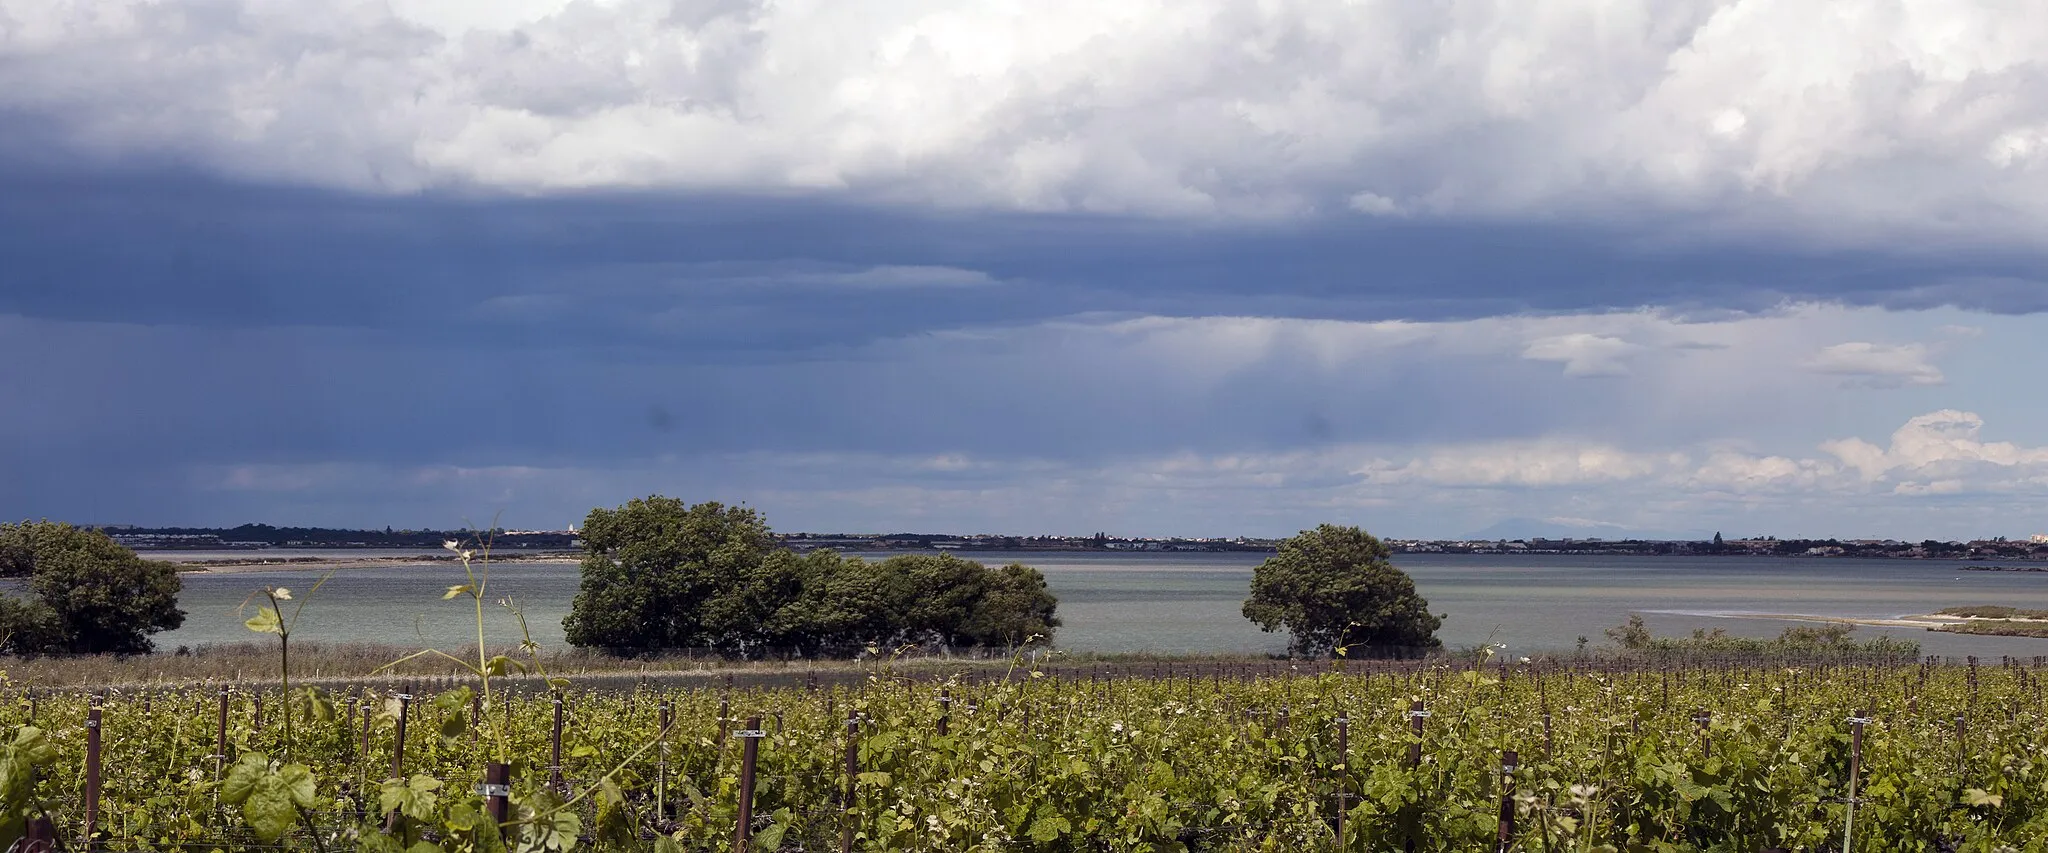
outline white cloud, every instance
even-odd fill
[[[1781,456],[1754,456],[1732,451],[1719,451],[1709,455],[1703,463],[1682,475],[1682,482],[1685,486],[1704,491],[1739,493],[1809,491],[1833,484],[1840,472],[1838,466],[1810,459],[1794,459]]]
[[[1806,368],[1814,373],[1845,377],[1850,385],[1864,387],[1891,388],[1906,386],[1931,386],[1944,384],[1947,380],[1941,370],[1930,362],[1931,349],[1923,344],[1888,345],[1865,342],[1848,342],[1825,347],[1805,364]]]
[[[1351,196],[1348,201],[1349,208],[1358,212],[1378,216],[1390,216],[1402,214],[1402,207],[1393,199],[1368,191],[1361,191]]]
[[[1943,409],[1913,418],[1892,434],[1889,446],[1883,447],[1855,438],[1828,441],[1820,447],[1868,482],[1899,482],[1913,488],[1927,488],[1964,471],[1985,488],[2004,488],[2020,482],[2041,482],[2048,474],[2048,448],[2024,448],[2009,442],[1983,442],[1980,437],[1985,421],[1974,413]]]
[[[1353,472],[1370,482],[1386,484],[1420,483],[1438,486],[1520,487],[1549,488],[1638,480],[1684,463],[1684,456],[1634,453],[1601,444],[1557,442],[1518,442],[1446,449],[1402,464],[1376,459]]]
[[[1548,361],[1564,364],[1564,375],[1576,377],[1617,376],[1629,373],[1625,357],[1638,347],[1618,338],[1586,333],[1574,333],[1539,339],[1531,342],[1523,351],[1522,357],[1529,360]]]
[[[233,176],[394,193],[443,186],[539,191],[594,187],[853,191],[913,202],[1028,209],[1255,216],[1358,210],[1371,214],[1572,217],[1643,208],[1716,212],[1715,221],[1776,228],[1789,220],[1816,234],[1901,232],[2031,240],[2048,214],[2048,96],[2039,84],[2038,57],[2048,52],[2048,18],[2021,4],[1895,0],[1692,0],[1619,6],[1597,1],[1331,4],[1319,0],[1104,3],[666,2],[372,3],[31,0],[0,8],[0,107],[50,116],[71,157],[172,153]]]

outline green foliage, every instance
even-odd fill
[[[1325,524],[1279,543],[1278,553],[1257,566],[1243,614],[1268,632],[1284,628],[1291,633],[1290,654],[1321,657],[1356,645],[1376,649],[1421,649],[1441,647],[1435,633],[1441,620],[1428,612],[1427,601],[1417,594],[1412,579],[1390,563],[1391,552],[1384,543],[1359,528]]]
[[[149,634],[180,627],[185,615],[176,605],[182,584],[171,564],[143,559],[100,532],[47,521],[0,525],[0,576],[27,577],[31,599],[6,599],[0,606],[0,628],[8,651],[135,654],[153,649]]]
[[[472,852],[732,850],[742,742],[726,734],[734,717],[763,716],[755,805],[755,850],[834,850],[845,825],[862,851],[1331,851],[1340,793],[1352,850],[1470,850],[1494,850],[1503,748],[1521,752],[1511,778],[1516,850],[1669,853],[1842,849],[1852,717],[1865,718],[1853,852],[2037,850],[2048,836],[2048,711],[2036,698],[2042,674],[2018,667],[1859,666],[1548,671],[1427,665],[1368,674],[1332,672],[1264,679],[1134,678],[1096,682],[1049,677],[947,685],[954,702],[941,707],[934,688],[881,680],[827,689],[661,689],[568,693],[563,769],[570,797],[546,789],[552,697],[511,697],[500,711],[516,761],[512,820],[502,827],[485,818],[478,743],[443,739],[442,717],[468,715],[464,702],[415,701],[403,776],[346,793],[361,767],[389,770],[396,728],[377,719],[367,757],[359,754],[360,723],[308,721],[292,764],[275,762],[282,731],[252,726],[246,695],[231,708],[229,770],[214,782],[212,691],[122,696],[106,709],[104,850],[216,849],[221,839],[253,833],[284,849]],[[30,727],[23,704],[0,702],[0,730],[16,732],[0,749],[0,847],[27,817],[49,811],[62,833],[78,830],[85,696],[45,695]],[[865,719],[851,740],[860,766],[851,810],[840,811],[848,712]],[[647,751],[663,701],[675,712],[665,749]],[[1419,698],[1431,712],[1418,741],[1405,710]],[[1348,718],[1348,750],[1335,740],[1337,717]]]
[[[308,768],[301,764],[282,764],[257,751],[243,754],[230,771],[221,789],[222,802],[231,806],[239,806],[248,826],[263,840],[275,842],[300,821],[300,811],[318,806],[315,780]]]
[[[758,573],[773,544],[767,527],[755,510],[712,502],[689,506],[674,498],[651,496],[612,510],[594,509],[585,519],[583,532],[586,554],[581,566],[582,584],[563,625],[571,645],[623,650],[644,650],[707,645],[713,637],[703,617],[745,606],[729,599],[736,588],[745,591],[743,580]]]
[[[1975,605],[1943,608],[1935,611],[1935,615],[1954,616],[1967,618],[2000,619],[2048,620],[2048,610],[2028,609],[1999,605]]]
[[[23,725],[16,729],[12,740],[0,747],[0,846],[11,850],[14,842],[24,835],[26,820],[42,811],[42,805],[35,791],[38,773],[58,762],[59,752],[44,730],[32,725]]]
[[[1787,627],[1777,638],[1761,639],[1728,635],[1723,629],[1695,629],[1690,635],[1679,637],[1659,637],[1651,632],[1640,615],[1632,614],[1625,623],[1605,630],[1605,634],[1622,650],[1657,657],[1681,657],[1706,655],[1753,660],[1784,659],[1870,660],[1876,662],[1912,661],[1918,657],[1918,643],[1880,636],[1863,641],[1851,638],[1856,626],[1845,623]]]
[[[56,612],[39,599],[26,599],[0,595],[0,651],[17,654],[33,654],[63,647],[62,631]]]
[[[1058,624],[1055,601],[1038,570],[1018,564],[995,569],[948,554],[899,556],[876,562],[820,551],[802,554],[774,547],[767,527],[755,510],[712,503],[687,506],[678,500],[654,495],[612,510],[594,509],[585,522],[582,585],[564,625],[570,644],[629,652],[695,647],[741,654],[760,648],[811,654],[850,654],[866,647],[932,642],[950,646],[1015,646],[1048,639]]]
[[[2048,638],[2048,623],[2034,619],[2013,620],[2001,619],[1973,619],[1968,621],[1937,626],[1933,630],[1947,633]]]

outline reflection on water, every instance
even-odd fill
[[[2048,609],[2048,573],[1972,572],[1950,562],[1728,558],[1409,555],[1396,560],[1446,621],[1440,635],[1453,649],[1490,641],[1508,643],[1511,652],[1570,649],[1581,635],[1598,645],[1602,630],[1639,611],[1659,634],[1720,627],[1738,635],[1773,636],[1788,624],[1781,621],[1682,614],[1787,613],[1889,618],[1957,605],[1994,603]],[[1182,652],[1279,651],[1285,639],[1257,631],[1239,612],[1258,554],[968,554],[989,563],[1020,561],[1040,567],[1060,602],[1059,645],[1076,650]],[[462,581],[459,565],[427,564],[340,570],[306,609],[298,637],[319,642],[363,641],[455,645],[475,639],[466,600],[440,601],[448,585]],[[270,584],[304,590],[318,579],[318,572],[293,571],[185,575],[186,628],[158,636],[159,647],[249,639],[234,611],[250,591]],[[495,567],[490,594],[511,596],[525,608],[537,641],[560,645],[561,623],[579,583],[576,566],[511,563]],[[1908,628],[1862,627],[1859,635],[1880,633],[1918,641],[1929,655],[2048,655],[2048,640],[1947,635]],[[492,641],[513,643],[519,634],[508,616],[491,614]]]

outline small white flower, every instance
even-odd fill
[[[461,551],[459,542],[455,540],[444,540],[443,545],[444,548],[452,552],[457,552]]]
[[[1122,733],[1124,730],[1124,725],[1120,722],[1113,722],[1110,728],[1114,733]]]
[[[279,600],[292,600],[291,592],[288,588],[278,587],[271,593],[273,597]]]

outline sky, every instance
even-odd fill
[[[1964,539],[2048,531],[2048,45],[2048,9],[2023,0],[1472,0],[1468,2],[1141,0],[475,0],[0,0],[0,517],[132,524],[566,528],[594,508],[654,493],[756,506],[777,529],[1268,537],[1332,521],[1395,537],[1453,537],[1512,520],[1567,532]]]

